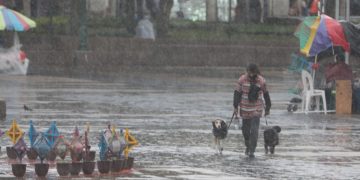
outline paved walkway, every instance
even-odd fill
[[[28,130],[28,120],[32,119],[39,130],[46,130],[49,126],[51,121],[56,120],[60,131],[68,138],[76,124],[82,129],[87,121],[91,123],[91,143],[94,149],[98,150],[96,137],[100,130],[104,128],[108,122],[115,124],[120,128],[129,127],[132,133],[141,143],[132,154],[135,158],[135,166],[132,171],[114,175],[134,179],[277,179],[357,179],[360,175],[360,121],[359,116],[343,116],[315,114],[308,115],[287,113],[285,103],[293,96],[286,90],[295,84],[295,77],[289,75],[283,71],[270,71],[263,72],[267,76],[273,102],[273,108],[268,119],[269,125],[280,125],[282,128],[280,145],[276,148],[276,155],[264,155],[263,138],[260,133],[255,160],[248,159],[244,154],[244,147],[241,132],[232,127],[226,140],[224,154],[219,156],[212,147],[211,121],[216,118],[229,120],[232,109],[232,91],[233,83],[237,78],[227,74],[219,78],[199,75],[190,75],[166,73],[146,73],[137,72],[132,75],[128,74],[104,81],[32,76],[27,77],[17,76],[0,76],[0,87],[1,97],[7,101],[8,111],[7,121],[0,123],[0,130],[8,129],[12,119],[16,118],[24,130]],[[11,166],[7,164],[15,162],[7,159],[4,147],[12,144],[7,137],[2,137],[0,143],[3,148],[0,157],[0,177],[12,177]],[[27,165],[27,178],[35,178],[33,165]],[[47,178],[57,178],[57,173],[53,162]],[[24,103],[35,110],[25,112],[22,108]],[[266,128],[264,119],[261,120],[261,130]]]

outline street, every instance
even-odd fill
[[[90,142],[93,148],[98,151],[98,134],[109,122],[119,128],[129,127],[131,133],[140,143],[131,154],[136,159],[133,170],[120,174],[106,176],[106,178],[120,177],[130,179],[357,179],[360,174],[360,120],[358,115],[346,116],[315,114],[288,113],[286,109],[288,101],[294,96],[287,91],[296,84],[296,76],[283,69],[267,70],[263,72],[268,84],[273,107],[267,120],[269,126],[276,125],[281,126],[280,143],[277,147],[274,155],[264,155],[263,130],[267,127],[264,117],[261,121],[258,144],[254,159],[250,159],[244,154],[245,148],[241,130],[235,130],[233,123],[224,144],[224,155],[217,155],[214,148],[211,121],[217,118],[223,119],[229,122],[232,113],[233,86],[239,75],[236,69],[213,69],[215,76],[204,73],[170,73],[166,71],[151,72],[147,71],[123,72],[116,76],[92,80],[61,77],[23,76],[0,76],[0,97],[7,102],[7,120],[0,123],[0,129],[4,131],[10,128],[12,119],[16,119],[22,129],[27,132],[29,125],[28,121],[32,119],[38,131],[45,131],[50,125],[50,121],[56,121],[59,131],[69,140],[76,124],[80,129],[80,133],[83,133],[86,121],[90,123]],[[11,140],[4,135],[1,139],[0,178],[13,177],[9,163],[15,163],[6,157],[5,146],[11,146]],[[52,178],[59,177],[53,161],[47,177]],[[28,164],[26,178],[35,178],[34,166]],[[24,111],[23,105],[30,107],[34,111]],[[94,176],[98,177],[97,170]],[[24,158],[25,164],[28,158]]]

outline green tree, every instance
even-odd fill
[[[166,36],[168,32],[169,27],[170,15],[171,9],[173,6],[173,0],[160,0],[159,9],[159,11],[155,17],[156,26],[157,36],[162,37]]]

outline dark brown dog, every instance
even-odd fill
[[[272,126],[274,127],[265,130],[264,133],[264,140],[265,152],[267,155],[270,148],[270,154],[274,154],[275,150],[275,146],[279,144],[279,138],[278,133],[282,132],[281,131],[281,128],[278,126]]]

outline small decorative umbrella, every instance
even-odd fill
[[[103,160],[101,161],[106,160],[106,154],[108,151],[108,145],[105,137],[103,133],[100,133],[100,140],[98,145],[100,152],[100,159]]]
[[[6,133],[6,135],[10,137],[12,142],[13,142],[14,145],[23,135],[23,132],[19,127],[15,119],[14,119],[10,128]]]
[[[0,30],[5,30],[26,31],[30,29],[30,28],[34,28],[36,27],[36,23],[32,20],[28,18],[20,13],[13,10],[9,9],[4,6],[0,5]]]
[[[13,147],[15,150],[19,159],[20,159],[20,163],[25,154],[27,150],[27,147],[25,142],[23,138],[23,136],[22,136]]]
[[[126,144],[124,151],[124,155],[127,160],[129,152],[133,149],[134,146],[138,145],[138,141],[131,135],[130,134],[129,130],[127,127],[125,130],[125,134],[124,136]]]
[[[126,142],[125,144],[125,142],[123,138],[122,140],[121,137],[120,133],[114,133],[112,138],[110,138],[109,145],[109,149],[113,155],[117,156],[115,157],[120,157],[125,147]]]
[[[40,158],[41,162],[42,164],[43,162],[43,161],[46,157],[50,151],[51,149],[51,147],[47,139],[44,134],[45,133],[41,133],[39,139],[38,137],[34,144],[34,147],[38,154]]]
[[[76,126],[74,130],[73,137],[73,138],[70,144],[71,147],[70,148],[72,152],[78,155],[82,153],[84,146],[81,141],[82,136],[81,138],[78,127]]]
[[[337,46],[341,46],[345,51],[350,52],[350,45],[346,39],[342,25],[336,20],[324,14],[320,16],[312,16],[306,17],[303,21],[298,27],[294,35],[299,38],[300,44],[300,51],[307,56],[316,56],[321,52],[331,47]]]
[[[64,137],[64,135],[63,137],[62,135],[58,137],[55,143],[54,148],[56,149],[56,153],[58,154],[60,158],[64,160],[67,154],[69,148],[69,144],[68,143]]]
[[[48,141],[50,146],[53,147],[54,144],[56,140],[59,136],[60,135],[58,130],[56,126],[56,122],[54,120],[51,124],[51,126],[49,128],[44,134]]]
[[[36,130],[33,124],[32,120],[30,120],[30,126],[28,134],[30,142],[30,147],[33,147],[34,144],[36,139],[37,138],[39,134]]]

